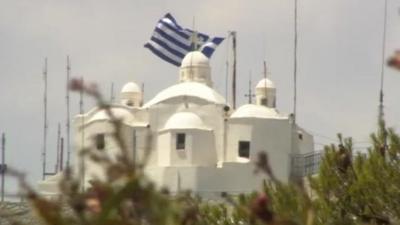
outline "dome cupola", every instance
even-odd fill
[[[187,54],[183,59],[180,67],[179,78],[179,82],[184,82],[191,81],[203,83],[211,87],[212,86],[211,75],[211,70],[209,62],[209,60],[204,54],[199,51],[192,51]]]
[[[262,105],[267,107],[274,108],[276,107],[276,89],[274,83],[270,80],[266,78],[261,79],[256,86],[256,104],[258,105]]]
[[[121,104],[130,107],[140,107],[142,104],[142,93],[141,89],[137,84],[133,82],[129,82],[124,85],[121,91],[120,96]]]

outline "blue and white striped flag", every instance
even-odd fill
[[[159,20],[151,38],[144,46],[149,49],[155,54],[164,60],[176,66],[180,66],[182,60],[187,53],[194,50],[201,51],[206,57],[210,58],[216,48],[225,38],[217,37],[211,38],[207,35],[202,33],[196,32],[190,29],[184,28],[178,25],[176,21],[168,12],[164,17]]]

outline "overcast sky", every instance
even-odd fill
[[[128,81],[145,82],[145,101],[150,100],[156,93],[177,82],[178,68],[164,62],[142,46],[151,35],[156,23],[165,13],[170,12],[182,26],[191,27],[195,17],[195,29],[213,36],[226,36],[228,30],[236,30],[238,34],[238,99],[240,104],[245,104],[250,70],[254,84],[262,77],[262,61],[266,59],[273,80],[277,87],[278,109],[284,113],[292,113],[293,97],[293,0],[254,0],[250,1],[226,0],[181,1],[167,0],[112,0],[0,0],[0,132],[7,132],[7,160],[9,164],[28,173],[30,181],[34,183],[41,178],[41,163],[43,111],[43,88],[42,71],[44,58],[48,56],[49,96],[49,115],[48,170],[54,169],[57,123],[61,121],[65,135],[65,67],[66,55],[70,55],[72,63],[72,76],[84,76],[85,80],[97,82],[108,97],[112,81],[114,82],[117,96],[122,85]],[[365,147],[368,136],[376,127],[382,44],[384,0],[299,0],[298,23],[299,36],[298,61],[298,124],[315,135],[316,149],[322,149],[321,144],[331,143],[338,132],[355,137],[356,147]],[[400,124],[400,105],[398,101],[400,94],[400,73],[385,68],[385,113],[389,125],[398,128]],[[386,57],[400,46],[400,18],[398,8],[400,4],[397,0],[389,0],[386,51]],[[225,96],[225,63],[228,52],[228,42],[223,42],[211,58],[213,80],[216,89]],[[78,112],[78,96],[74,93],[71,98],[72,116]],[[14,183],[7,183],[8,191],[13,191]],[[86,101],[86,110],[94,106]]]

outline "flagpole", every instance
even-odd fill
[[[294,69],[293,73],[294,85],[293,107],[293,124],[297,123],[296,122],[297,112],[297,51],[298,39],[297,20],[297,14],[298,14],[297,10],[298,4],[298,0],[293,0],[295,1],[294,12]]]
[[[47,144],[47,131],[48,127],[47,118],[47,57],[46,57],[43,71],[44,87],[44,106],[43,104],[44,109],[44,113],[43,136],[43,140],[42,159],[42,178],[44,181],[46,174],[46,154],[47,148],[46,150]]]
[[[236,109],[236,73],[237,61],[236,63],[237,58],[236,45],[236,31],[231,31],[232,39],[233,57],[233,63],[232,80],[232,100],[233,104],[232,105],[233,109]]]
[[[70,80],[70,73],[71,69],[69,56],[67,56],[67,67],[66,65],[67,72],[66,76],[67,74],[66,97],[67,113],[66,130],[67,128],[66,139],[66,148],[67,154],[66,163],[66,167],[69,167],[70,163],[70,104],[69,87],[68,87]]]
[[[387,0],[385,0],[384,9],[384,16],[382,40],[382,55],[381,72],[380,83],[379,102],[379,121],[383,121],[384,119],[384,94],[383,90],[384,86],[384,78],[385,58],[386,48],[385,50],[386,44],[386,37],[387,17]]]
[[[229,78],[229,55],[230,57],[229,52],[229,44],[227,44],[227,52],[226,56],[227,54],[226,62],[225,67],[226,65],[226,71],[224,72],[226,72],[225,76],[226,74],[225,81],[225,99],[227,103],[228,101],[228,94],[229,86],[228,88]],[[226,42],[229,43],[230,33],[229,31],[228,34]]]
[[[1,169],[0,174],[1,172],[1,202],[4,202],[5,186],[5,175],[7,168],[5,161],[5,155],[6,147],[5,149],[6,141],[5,133],[2,133],[1,140],[1,148],[2,154]]]

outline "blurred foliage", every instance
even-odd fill
[[[134,163],[126,156],[127,152],[120,130],[120,121],[114,117],[108,104],[104,102],[94,85],[87,86],[78,80],[72,80],[71,90],[84,92],[96,98],[100,107],[107,111],[116,129],[114,137],[121,150],[120,156],[115,161],[104,156],[92,155],[89,149],[82,151],[103,166],[107,173],[107,178],[104,182],[99,180],[91,183],[91,188],[82,191],[79,180],[67,168],[60,183],[61,195],[59,199],[48,200],[37,194],[25,181],[24,175],[12,170],[9,174],[18,178],[25,195],[42,224],[61,225],[126,225],[151,225],[207,225],[260,224],[283,225],[324,225],[381,224],[400,224],[400,184],[399,161],[400,137],[391,129],[386,128],[385,123],[380,120],[378,131],[371,135],[372,147],[365,153],[354,153],[352,139],[338,135],[339,145],[325,146],[325,153],[321,163],[319,174],[304,180],[296,180],[288,184],[276,179],[268,163],[268,155],[261,153],[256,164],[257,170],[267,174],[270,179],[264,182],[263,191],[247,195],[231,196],[222,192],[220,201],[205,201],[186,191],[173,196],[165,189],[158,189],[144,174],[143,169],[146,162]],[[12,219],[12,224],[19,224],[17,217]]]

